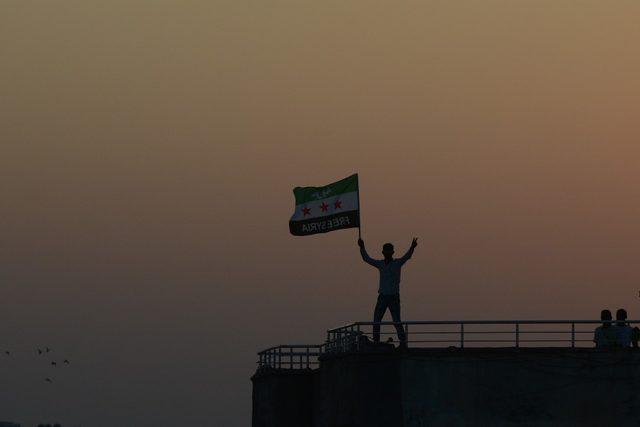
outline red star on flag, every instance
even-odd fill
[[[311,209],[306,207],[303,207],[302,210],[303,216],[306,216],[311,214]]]
[[[340,200],[336,200],[334,203],[334,209],[339,209],[343,208],[341,206],[341,202]]]
[[[323,212],[327,212],[329,205],[327,205],[324,201],[321,206],[320,204],[320,207],[322,211]]]

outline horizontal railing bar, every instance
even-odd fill
[[[275,346],[268,349],[287,348],[319,348],[323,346],[323,344],[315,344],[311,345],[299,344],[294,344],[290,345],[283,345]]]
[[[303,361],[303,365],[319,365],[320,362],[316,361],[309,361],[308,363],[305,361]],[[263,362],[262,365],[267,366],[272,365],[276,365],[278,362],[269,363],[265,362]],[[300,365],[299,361],[294,361],[294,365],[300,366]],[[289,365],[290,363],[291,362],[287,360],[286,362],[284,361],[281,363]],[[255,363],[260,364],[260,360]]]
[[[301,348],[315,348],[313,349],[321,348],[325,345],[323,344],[316,344],[312,345],[282,345],[268,348],[258,353],[259,354],[267,353],[268,352],[272,351],[276,351],[279,349]]]
[[[520,330],[519,333],[522,334],[544,334],[542,333],[549,334],[571,334],[572,332],[571,330],[563,331],[524,331]],[[572,333],[577,334],[588,334],[593,335],[595,331],[591,330],[592,331],[575,331]],[[485,332],[474,332],[479,334],[483,334]],[[567,338],[568,341],[571,338]],[[514,333],[513,331],[510,333]]]
[[[492,339],[484,340],[478,340],[480,339],[474,340],[469,340],[465,339],[464,341],[465,343],[482,342],[504,342],[513,343],[516,341],[512,340],[500,339],[490,340]],[[460,342],[460,340],[452,340],[452,342]]]
[[[450,334],[459,335],[461,331],[457,330],[452,331],[411,331],[411,335]],[[468,334],[481,334],[485,335],[490,334],[513,334],[516,332],[513,330],[509,331],[465,331],[465,335]],[[524,331],[520,330],[519,333],[522,334],[540,334],[544,333],[553,334],[570,334],[572,330],[556,331]],[[393,331],[394,332],[381,332],[380,335],[397,335],[397,332]],[[575,331],[575,333],[589,333],[593,334],[594,331]],[[368,336],[372,335],[372,333],[364,333],[364,335]]]
[[[531,334],[540,333],[572,333],[570,328],[566,330],[546,331],[548,330],[532,330],[526,331],[520,330],[519,333],[527,333]],[[411,334],[459,334],[459,329],[448,331],[423,331],[411,332]],[[482,334],[501,333],[505,334],[509,333],[513,334],[516,330],[509,330],[507,331],[465,331],[465,334]],[[593,334],[595,330],[577,330],[573,332],[576,334]],[[397,335],[397,331],[394,330],[390,331],[381,331],[380,334],[383,335]],[[360,335],[372,336],[372,331],[361,331]]]
[[[605,323],[614,324],[619,322],[614,320],[610,321],[596,320],[462,320],[458,321],[407,321],[397,322],[404,325],[458,325],[463,324],[467,325],[512,324],[518,324],[522,325],[531,324],[600,324]],[[328,330],[329,333],[343,331],[349,328],[358,326],[387,325],[394,326],[396,322],[356,322],[351,324]],[[639,324],[640,320],[624,320],[628,324]]]
[[[287,352],[286,354],[284,353],[270,353],[266,354],[267,356],[272,355],[276,355],[283,359],[288,358],[290,358],[294,356],[298,357],[301,356],[318,357],[323,355],[325,353],[317,353],[297,352],[291,353]]]
[[[520,340],[520,342],[570,342],[572,341],[568,339],[564,340],[560,340],[550,339],[546,340],[544,339],[540,339],[538,340]],[[572,340],[575,342],[592,342],[594,341],[588,340]]]
[[[413,343],[428,342],[437,343],[454,342],[458,343],[461,341],[459,340],[408,340],[407,343]],[[484,342],[488,343],[495,342],[504,342],[515,343],[515,340],[501,340],[497,339],[493,340],[489,339],[485,340],[469,340],[465,339],[464,343],[480,342]],[[519,340],[521,343],[524,342],[569,342],[569,340],[539,339],[541,340]],[[593,342],[590,340],[573,340],[576,342]]]
[[[418,343],[423,342],[440,343],[451,342],[460,343],[459,339],[455,340],[409,340],[408,343]],[[494,343],[502,342],[515,343],[515,341],[513,340],[501,340],[497,339],[493,340],[469,340],[465,339],[464,342],[467,343],[479,342]]]
[[[455,330],[451,331],[411,331],[411,335],[445,334],[460,334],[459,330]],[[465,334],[515,334],[515,329],[510,331],[465,331]],[[539,334],[543,333],[564,334],[569,334],[572,332],[569,328],[568,330],[556,331],[519,331],[520,334]],[[574,331],[575,334],[592,334],[595,332],[592,330],[587,330],[583,331]],[[379,335],[397,335],[397,331],[393,331],[387,332],[381,331]],[[372,332],[362,332],[361,336],[362,335],[367,336],[372,336]]]

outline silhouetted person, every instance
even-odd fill
[[[379,285],[377,302],[375,307],[373,319],[374,322],[381,322],[388,307],[397,332],[401,347],[406,347],[407,343],[405,331],[401,323],[401,316],[399,286],[401,278],[401,268],[411,257],[417,245],[417,238],[413,238],[410,248],[404,256],[398,259],[393,259],[394,249],[392,243],[384,243],[382,251],[384,260],[376,260],[372,258],[367,254],[363,240],[359,238],[358,243],[363,260],[379,270]],[[380,324],[373,325],[373,339],[376,344],[380,341]]]
[[[603,322],[602,326],[597,327],[595,331],[593,340],[597,348],[610,348],[615,346],[617,337],[614,328],[610,322],[612,319],[612,315],[610,311],[605,309],[601,311],[601,319]]]
[[[616,346],[626,348],[630,347],[633,336],[633,329],[626,323],[627,315],[626,310],[621,308],[617,310],[616,315],[616,324],[614,329],[616,333]]]

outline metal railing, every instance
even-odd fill
[[[302,344],[298,345],[282,345],[269,348],[258,353],[258,368],[288,369],[309,369],[319,365],[318,359],[323,353],[323,349],[324,345],[311,345]]]
[[[407,338],[408,348],[438,348],[455,347],[459,348],[480,347],[563,347],[567,348],[592,347],[595,328],[605,323],[615,324],[617,321],[587,320],[477,320],[457,321],[405,321],[401,322]],[[328,330],[326,342],[320,345],[282,345],[266,349],[258,353],[258,368],[291,369],[309,369],[319,366],[319,358],[323,355],[365,350],[373,339],[373,325],[380,325],[380,342],[385,342],[388,338],[396,339],[396,322],[356,322],[344,326]],[[628,320],[624,323],[633,326],[640,325],[640,320]]]
[[[587,320],[471,320],[469,321],[405,321],[400,323],[406,334],[408,347],[457,347],[461,348],[470,347],[567,347],[571,348],[593,346],[594,329],[604,323],[615,324],[617,321]],[[373,330],[374,322],[357,322],[340,327],[328,330],[325,351],[329,353],[357,351],[373,339]],[[381,342],[385,342],[389,338],[396,339],[396,322],[379,322]],[[625,324],[634,325],[640,324],[640,320],[627,320]]]

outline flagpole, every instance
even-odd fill
[[[358,232],[359,240],[361,240],[361,215],[360,196],[359,198],[360,193],[359,178],[359,174],[356,174],[357,178],[358,188],[357,194],[358,210]]]

